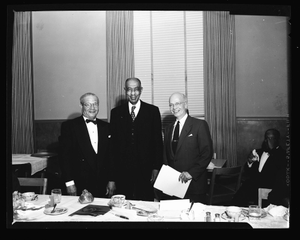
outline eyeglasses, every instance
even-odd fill
[[[128,92],[138,92],[142,90],[140,89],[142,88],[138,87],[133,89],[131,88],[125,88],[125,91]]]
[[[177,102],[174,104],[169,104],[169,107],[171,108],[174,107],[172,108],[176,107],[176,108],[180,106],[180,105],[184,103],[185,102]]]
[[[82,106],[84,106],[84,107],[89,109],[90,108],[93,106],[93,107],[98,108],[99,104],[97,103],[83,103]]]

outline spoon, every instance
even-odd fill
[[[52,212],[51,210],[51,213],[54,213],[55,211],[55,209],[57,205],[55,202]]]

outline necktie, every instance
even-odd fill
[[[175,127],[174,133],[173,133],[172,148],[174,154],[175,154],[178,142],[179,136],[179,129],[180,123],[178,120],[177,123]]]
[[[135,115],[134,111],[136,107],[137,106],[132,106],[131,111],[131,115],[133,122],[135,119]]]
[[[88,123],[91,122],[95,124],[96,125],[97,125],[97,121],[95,120],[86,119],[87,124]]]

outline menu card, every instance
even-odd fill
[[[172,196],[176,196],[180,198],[184,198],[185,195],[191,181],[190,179],[187,183],[182,183],[182,182],[178,180],[181,173],[179,172],[167,165],[163,165],[160,171],[154,184],[154,188],[161,190],[163,192],[168,195]]]

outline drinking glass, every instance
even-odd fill
[[[261,208],[257,205],[250,205],[249,208],[249,219],[252,220],[260,219],[261,215]]]
[[[52,189],[51,191],[51,195],[54,196],[54,203],[58,203],[57,204],[61,202],[61,198],[62,194],[61,189]]]

